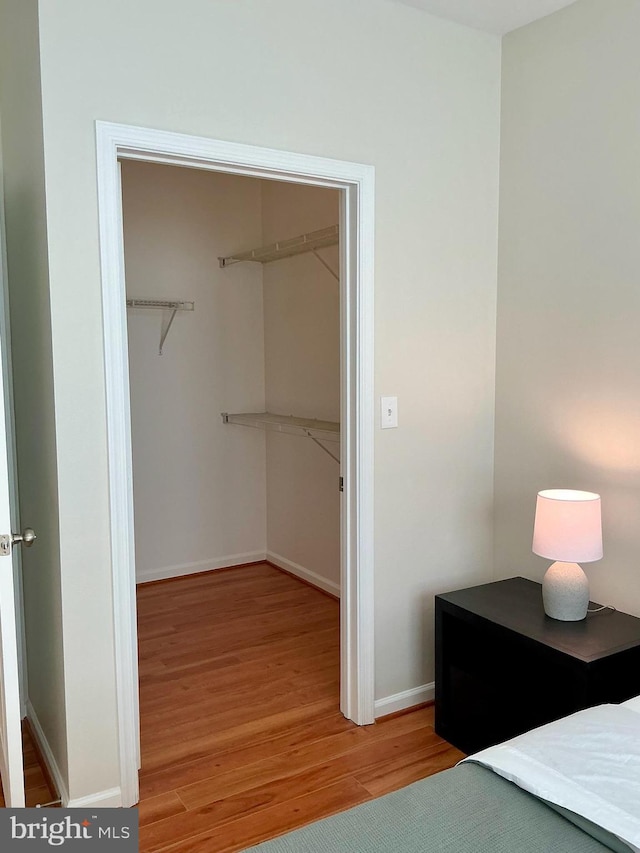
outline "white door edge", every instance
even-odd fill
[[[20,723],[21,719],[14,569],[14,558],[10,544],[7,552],[0,557],[0,738],[0,772],[7,806],[13,808],[24,807],[25,801],[21,728]],[[10,473],[9,449],[6,441],[8,437],[5,420],[5,391],[3,379],[4,365],[0,363],[0,534],[11,537],[10,489],[8,484]]]
[[[16,531],[22,529],[19,511],[17,484],[17,457],[15,425],[13,417],[14,407],[13,380],[11,349],[11,334],[9,318],[9,296],[7,270],[6,238],[4,212],[4,192],[3,177],[0,170],[0,279],[2,290],[0,297],[3,308],[2,312],[4,320],[0,334],[2,341],[2,360],[6,401],[6,430],[8,461],[8,478],[10,497],[12,529]],[[21,549],[17,548],[13,554],[14,587],[16,604],[16,626],[21,718],[25,718],[27,711],[28,691],[26,651],[26,640],[24,616]]]
[[[115,650],[121,786],[124,807],[138,802],[139,724],[132,473],[126,307],[119,159],[135,159],[342,189],[341,282],[341,405],[343,414],[342,449],[344,488],[341,517],[342,540],[341,657],[341,710],[346,717],[361,725],[374,722],[373,471],[374,379],[373,310],[374,170],[372,166],[144,128],[98,121],[96,125],[98,190],[108,442]]]

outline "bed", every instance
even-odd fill
[[[574,714],[469,757],[455,767],[393,793],[251,848],[252,853],[548,853],[640,853],[640,697],[618,705],[602,705]]]

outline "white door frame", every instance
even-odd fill
[[[113,606],[122,801],[128,807],[138,801],[139,726],[132,469],[126,306],[119,159],[133,159],[341,189],[341,453],[344,482],[341,519],[341,712],[359,725],[374,722],[373,541],[373,425],[374,421],[373,312],[374,168],[370,166],[156,130],[97,121],[96,125],[98,190],[109,468],[111,553],[113,580]]]

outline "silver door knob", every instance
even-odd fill
[[[30,547],[36,539],[37,537],[33,529],[29,528],[25,528],[22,534],[12,534],[11,539],[12,545],[22,544],[26,547]]]

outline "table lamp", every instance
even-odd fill
[[[601,523],[601,503],[599,494],[576,490],[554,489],[540,491],[537,497],[532,550],[536,554],[556,561],[548,569],[543,579],[542,590],[545,613],[552,618],[562,621],[579,621],[586,617],[589,599],[588,580],[578,562],[588,562],[600,560],[603,555]]]

